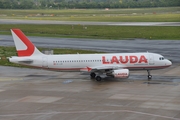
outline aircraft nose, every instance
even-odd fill
[[[169,60],[167,60],[166,64],[170,66],[172,65],[172,62]]]

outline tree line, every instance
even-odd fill
[[[151,7],[165,7],[180,6],[180,0],[0,0],[0,9],[48,9],[56,9],[75,8],[82,9],[99,8],[132,8]]]

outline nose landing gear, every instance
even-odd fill
[[[152,75],[150,74],[150,70],[147,70],[148,74],[148,80],[151,80],[152,79]]]

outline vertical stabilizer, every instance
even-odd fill
[[[13,38],[16,48],[17,52],[19,57],[27,56],[42,55],[42,54],[34,45],[26,36],[20,29],[11,29],[11,31]]]

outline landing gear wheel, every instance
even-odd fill
[[[95,78],[96,74],[93,72],[90,74],[91,78]]]
[[[152,75],[148,75],[148,80],[151,80],[152,79]]]
[[[148,74],[148,80],[151,80],[152,79],[152,75],[150,74],[150,70],[147,70]]]
[[[99,81],[103,80],[102,79],[100,76],[96,76],[96,80]]]

